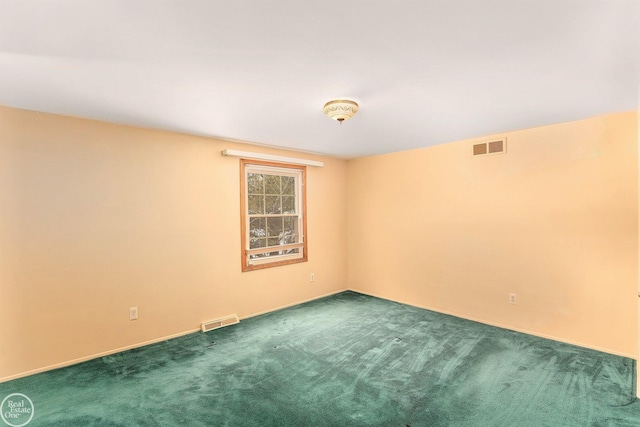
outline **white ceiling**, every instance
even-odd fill
[[[637,108],[640,83],[640,0],[385,0],[210,0],[206,1],[180,0],[0,0],[0,104],[7,106],[321,153],[347,158],[409,149]],[[340,126],[322,114],[323,103],[336,98],[350,98],[360,103],[360,113]]]

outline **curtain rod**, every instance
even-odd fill
[[[322,167],[325,166],[323,162],[311,160],[280,156],[267,154],[248,152],[235,150],[225,149],[220,153],[224,156],[228,156],[245,158],[257,160],[274,161],[293,164]]]

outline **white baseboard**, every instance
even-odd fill
[[[580,342],[569,340],[555,336],[518,328],[483,319],[468,316],[457,313],[434,308],[429,306],[417,304],[412,302],[390,298],[373,293],[360,290],[353,288],[349,288],[348,290],[366,295],[415,307],[428,310],[435,312],[460,318],[496,327],[526,334],[559,342],[606,353],[628,358],[638,360],[638,355],[615,351],[610,349],[603,348]]]
[[[54,364],[8,376],[0,378],[1,383],[56,369],[65,367],[95,359],[124,351],[142,347],[171,339],[179,337],[200,331],[200,328],[196,328],[142,342],[98,353],[92,354],[78,358]],[[246,319],[300,304],[329,296],[346,291],[348,289],[344,289],[310,298],[257,313],[253,313],[249,316],[242,317],[241,319]]]
[[[28,376],[56,369],[84,362],[124,351],[142,347],[182,336],[200,331],[200,329],[198,328],[166,336],[126,346],[93,354],[70,360],[50,365],[9,376],[0,378],[0,383],[1,383]]]
[[[326,297],[347,291],[351,291],[390,301],[396,302],[476,322],[539,337],[615,355],[637,360],[637,355],[632,355],[582,343],[564,339],[554,336],[512,327],[494,322],[468,316],[462,315],[458,313],[439,310],[432,307],[420,305],[406,301],[392,299],[381,295],[352,288],[347,288],[281,306],[242,317],[241,320],[265,314]],[[0,383],[80,363],[128,350],[142,347],[186,335],[201,331],[197,328],[170,335],[110,350],[85,356],[12,375],[0,378]],[[640,386],[638,389],[638,397],[640,397]]]
[[[345,288],[337,291],[335,291],[318,296],[306,299],[296,302],[280,306],[276,308],[254,313],[250,315],[239,318],[242,320],[258,316],[272,312],[287,308],[308,302],[309,302],[330,296],[350,290]]]

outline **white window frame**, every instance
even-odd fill
[[[242,271],[249,271],[307,261],[306,221],[306,191],[305,187],[306,173],[305,166],[241,159],[241,207],[242,225],[241,229],[242,235]],[[263,215],[249,215],[249,202],[248,177],[249,173],[295,177],[295,214],[286,214],[297,219],[298,242],[288,244],[251,249],[250,242],[251,238],[250,227],[250,218],[261,217],[268,218],[269,216],[280,217],[284,214]],[[251,258],[251,255],[281,251],[294,248],[299,248],[298,253],[266,256],[258,258]]]

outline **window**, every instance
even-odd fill
[[[241,194],[242,228],[242,271],[249,271],[269,267],[307,261],[305,203],[306,205],[305,186],[306,167],[257,161],[241,160],[242,189]]]

